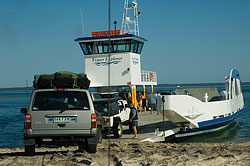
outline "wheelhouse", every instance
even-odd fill
[[[143,47],[145,39],[142,38],[131,34],[127,34],[125,35],[109,36],[105,36],[89,37],[79,38],[74,41],[80,42],[79,43],[82,50],[85,55],[101,54],[114,53],[123,53],[130,52],[134,53],[141,54]]]

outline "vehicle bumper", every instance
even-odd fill
[[[97,136],[89,137],[73,137],[75,136],[68,137],[64,137],[60,136],[62,137],[25,137],[24,140],[24,145],[33,145],[37,144],[44,145],[78,145],[79,143],[87,141],[88,144],[97,144],[98,142],[98,138]]]
[[[25,129],[24,132],[25,136],[28,137],[38,137],[45,136],[43,137],[50,136],[95,136],[97,134],[97,130],[98,129],[94,128],[90,130],[45,130],[47,129],[39,130]]]

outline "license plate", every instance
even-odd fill
[[[43,141],[48,142],[52,141],[52,138],[43,138]]]
[[[54,117],[53,120],[54,123],[63,123],[61,122],[65,123],[69,123],[71,119],[70,117]]]

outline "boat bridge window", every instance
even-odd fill
[[[234,79],[235,81],[235,95],[238,96],[242,93],[241,91],[240,80],[238,79]]]
[[[131,39],[127,39],[125,40],[111,40],[110,43],[110,49],[109,48],[109,42],[108,40],[102,41],[86,42],[80,43],[80,45],[84,54],[86,55],[99,54],[107,54],[109,49],[109,53],[113,53],[128,52],[132,52],[140,54],[142,50],[144,43],[136,40]]]
[[[92,53],[93,43],[91,42],[87,42],[89,43],[80,44],[81,47],[84,54],[87,55]]]

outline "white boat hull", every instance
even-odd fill
[[[185,92],[190,91],[199,92],[208,91],[203,95],[204,97],[203,101],[197,94],[196,96],[188,94],[167,95],[163,95],[165,101],[162,105],[162,113],[166,118],[174,123],[181,128],[180,132],[176,134],[176,138],[197,135],[220,130],[230,125],[235,119],[244,109],[244,104],[242,92],[240,82],[239,74],[237,70],[231,69],[230,76],[226,78],[225,83],[225,91],[223,91],[221,96],[212,97],[207,95],[214,93],[215,92],[213,88],[208,89],[204,88],[199,88],[194,91],[193,89],[185,89]]]

